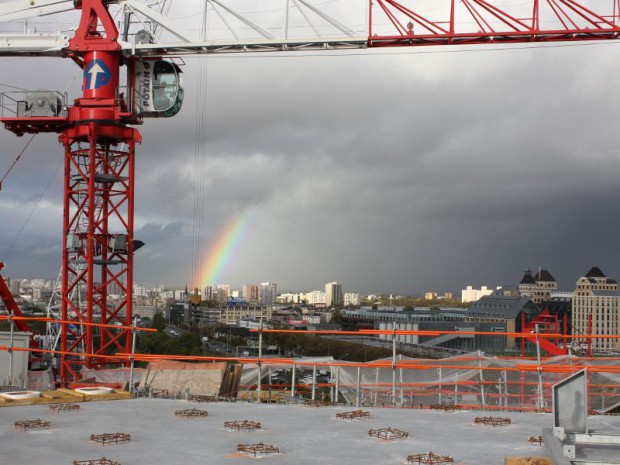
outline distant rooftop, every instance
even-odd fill
[[[585,277],[590,278],[604,278],[606,277],[604,273],[598,267],[594,266],[588,272],[585,276]]]
[[[526,306],[531,305],[529,297],[511,296],[493,294],[485,297],[472,304],[467,313],[471,316],[497,317],[515,319],[518,315]]]
[[[532,276],[531,272],[532,271],[528,268],[525,272],[519,284],[529,284],[534,285],[537,283],[536,282]]]
[[[537,282],[541,282],[539,281],[546,282],[556,282],[556,279],[552,276],[548,270],[542,269],[534,276],[534,280]]]

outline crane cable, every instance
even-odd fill
[[[33,140],[37,134],[33,134],[26,144],[17,156],[11,165],[5,173],[0,180],[0,192],[2,189],[2,184],[15,166],[27,149],[30,144]]]
[[[198,93],[196,101],[194,163],[194,198],[193,213],[192,274],[191,279],[192,287],[199,288],[204,284],[201,267],[202,261],[205,208],[205,190],[206,178],[207,108],[206,104],[208,85],[208,77],[207,56],[200,58],[198,73]],[[203,7],[203,21],[201,31],[201,39],[206,41],[207,31],[207,12],[205,3]]]
[[[34,205],[23,223],[19,229],[16,235],[11,243],[7,249],[5,253],[4,260],[7,261],[11,254],[15,245],[37,209],[40,203],[43,199],[60,169],[63,164],[62,158],[61,160],[52,174],[50,178],[43,191],[36,201]]]

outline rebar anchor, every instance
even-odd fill
[[[437,465],[450,464],[454,462],[454,458],[451,456],[445,456],[436,454],[431,451],[426,454],[415,454],[407,456],[407,461],[410,465],[416,463],[420,465],[424,464],[427,465]]]

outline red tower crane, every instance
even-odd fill
[[[51,92],[31,92],[20,100],[4,95],[0,107],[15,106],[14,113],[0,118],[6,128],[19,136],[28,133],[56,132],[65,150],[62,264],[60,375],[63,381],[79,378],[81,367],[97,367],[111,362],[102,356],[130,350],[132,311],[133,255],[139,244],[134,239],[135,146],[142,140],[136,127],[147,117],[173,116],[179,111],[183,95],[178,66],[164,57],[192,54],[322,50],[380,47],[550,42],[617,39],[620,34],[620,0],[531,0],[512,7],[499,0],[368,0],[356,3],[363,8],[367,26],[358,33],[327,14],[312,0],[286,0],[286,23],[279,38],[220,0],[205,0],[204,4],[217,13],[231,32],[232,39],[215,41],[195,40],[158,10],[138,0],[40,0],[35,2],[11,1],[0,6],[0,21],[11,21],[77,9],[82,11],[79,25],[72,38],[64,34],[0,34],[0,56],[56,56],[70,58],[83,69],[83,95],[70,106],[63,94]],[[289,21],[293,6],[315,33],[310,17],[334,31],[329,37],[296,37],[289,33]],[[158,44],[150,32],[142,30],[136,33],[134,43],[127,42],[133,16],[143,18],[138,22],[163,28],[172,39]],[[257,36],[245,39],[234,32],[233,21]],[[110,11],[111,6],[122,12],[123,26],[121,34]],[[112,286],[123,298],[113,303],[108,299]],[[122,326],[118,330],[102,326],[96,334],[91,323]],[[123,87],[121,80],[121,69],[126,69],[127,81]],[[204,14],[203,31],[207,28]]]

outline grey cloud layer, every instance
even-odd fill
[[[515,283],[525,266],[545,265],[567,290],[591,265],[599,265],[609,276],[620,277],[617,261],[618,200],[617,95],[613,80],[618,68],[615,47],[601,46],[512,51],[287,58],[209,58],[207,96],[196,112],[198,59],[189,59],[185,71],[187,103],[179,116],[167,121],[148,121],[141,130],[145,139],[138,152],[136,236],[149,244],[138,255],[136,281],[184,284],[190,277],[195,168],[195,121],[206,104],[206,144],[199,156],[205,156],[205,250],[231,218],[247,210],[251,217],[243,239],[223,280],[234,285],[271,279],[284,288],[315,288],[330,280],[341,280],[347,290],[397,292],[459,289],[466,285]],[[51,136],[28,157],[0,195],[0,224],[9,225],[26,215],[29,197],[36,196],[63,154]],[[35,254],[24,235],[19,256],[13,254],[10,265],[23,274],[58,269],[58,257],[46,256],[45,265],[32,268],[44,247]],[[9,72],[3,65],[0,82],[42,87],[29,73],[34,65],[18,60]],[[23,142],[1,132],[1,166],[7,165]],[[45,235],[45,245],[58,239],[61,219],[49,219],[54,235]],[[74,70],[64,64],[56,86],[64,88]],[[2,244],[11,239],[14,228],[1,227]],[[60,204],[60,188],[49,194]]]

